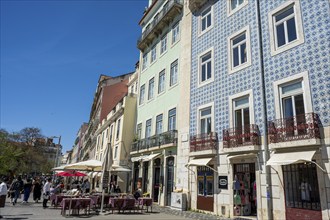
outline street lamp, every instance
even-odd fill
[[[58,152],[59,154],[58,150],[59,152],[59,148],[61,145],[60,146],[61,139],[61,135],[59,136],[51,136],[50,138],[54,139],[52,138],[58,138],[58,144],[56,145],[55,143],[56,148],[55,163],[54,167],[57,167],[58,165]]]

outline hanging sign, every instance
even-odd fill
[[[218,179],[219,182],[218,187],[220,189],[228,189],[228,176],[219,176]]]

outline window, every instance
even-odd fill
[[[113,125],[111,125],[109,135],[109,140],[111,144],[112,141],[113,129]]]
[[[164,35],[161,39],[161,45],[160,54],[163,54],[167,49],[167,35]]]
[[[146,54],[143,54],[142,69],[143,70],[147,68],[148,57],[148,53],[144,53]]]
[[[302,82],[298,80],[298,82],[291,83],[280,87],[280,96],[282,108],[282,115],[285,120],[286,134],[288,136],[303,134],[308,130],[303,126],[297,126],[301,124],[304,125],[306,124],[305,114],[304,99],[303,95]]]
[[[162,70],[159,74],[158,89],[158,94],[163,93],[161,92],[165,91],[165,70]]]
[[[176,43],[179,39],[179,30],[180,32],[179,26],[179,22],[175,24],[172,29],[172,44]]]
[[[115,149],[114,155],[114,159],[117,158],[118,150],[118,146],[116,146]]]
[[[172,86],[177,83],[178,75],[178,60],[174,61],[171,65],[170,76],[170,86]]]
[[[282,166],[283,172],[285,198],[286,202],[285,201],[286,207],[305,209],[314,210],[321,210],[319,190],[318,187],[318,180],[316,166],[314,163],[300,163],[296,164],[286,165]]]
[[[163,130],[162,126],[163,122],[163,115],[161,114],[157,116],[156,119],[156,134],[161,134]]]
[[[149,85],[148,90],[149,88],[148,93],[148,100],[152,99],[154,96],[154,78],[153,78],[149,80]]]
[[[238,143],[241,144],[250,141],[250,135],[249,137],[250,131],[250,115],[249,102],[249,98],[250,97],[246,96],[245,97],[239,98],[235,100],[233,104],[234,108],[234,115],[235,135],[240,138],[237,138]],[[245,136],[241,135],[243,134],[248,134]]]
[[[156,60],[157,54],[156,45],[154,45],[151,50],[151,63],[152,63]]]
[[[229,66],[230,66],[229,73],[232,73],[247,67],[247,66],[251,65],[250,48],[250,43],[249,28],[247,27],[235,33],[229,37],[229,55],[230,53]]]
[[[140,99],[139,97],[140,103],[139,102],[140,105],[144,103],[145,89],[145,85],[142,85],[140,88]]]
[[[198,80],[199,85],[203,85],[213,81],[213,49],[212,49],[208,51],[199,56],[199,73],[198,78],[199,76],[199,82]]]
[[[210,6],[203,11],[202,12],[200,16],[200,32],[201,34],[205,32],[210,29],[213,25],[213,11],[211,6]]]
[[[120,129],[120,125],[121,121],[122,120],[118,119],[117,124],[116,138],[117,139],[119,139]]]
[[[211,116],[212,111],[211,107],[207,107],[207,108],[202,109],[199,111],[200,123],[200,133],[203,134],[207,134],[211,133],[212,129],[212,114]]]
[[[140,139],[142,138],[142,123],[139,123],[137,126],[137,138]]]
[[[198,183],[198,195],[203,196],[213,196],[213,190],[214,178],[214,174],[213,170],[209,167],[203,166],[199,166],[197,167]],[[211,166],[212,168],[212,165]]]
[[[304,42],[302,25],[299,1],[289,1],[269,13],[270,38],[271,42],[271,54],[275,55],[291,48],[300,44]]]
[[[168,131],[175,130],[176,130],[176,108],[172,108],[174,109],[169,110],[168,119]]]
[[[233,14],[248,4],[248,0],[229,0],[227,4],[227,15],[229,16]]]
[[[151,119],[150,119],[146,121],[146,125],[145,138],[147,138],[151,136]]]

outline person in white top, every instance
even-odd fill
[[[51,182],[51,178],[48,178],[47,181],[43,187],[43,198],[44,196],[43,203],[43,208],[47,208],[47,206],[48,208],[47,203],[49,199],[50,193]]]
[[[2,183],[0,185],[0,208],[5,206],[5,203],[8,190],[7,183],[8,179],[5,177],[4,179],[3,177]],[[2,218],[4,217],[0,215],[0,218]]]

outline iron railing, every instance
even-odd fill
[[[320,139],[320,124],[318,115],[314,113],[307,113],[292,117],[273,120],[268,122],[268,131],[269,139],[270,143],[275,143],[291,141],[299,140],[314,139]]]
[[[223,130],[223,148],[233,148],[242,146],[255,145],[260,145],[260,140],[259,129],[257,125],[253,124],[249,124],[241,127],[237,127],[226,129]]]
[[[177,144],[177,130],[171,130],[173,131],[168,131],[163,133],[152,136],[151,137],[135,141],[132,144],[132,151],[137,151],[151,148],[152,147],[160,147],[164,145],[171,144]]]
[[[168,12],[172,10],[172,8],[177,7],[182,8],[183,6],[182,0],[170,0],[163,8],[159,13],[156,19],[153,20],[148,28],[149,29],[144,30],[141,36],[138,40],[137,44],[139,45],[153,30],[162,20],[168,13]]]
[[[217,149],[218,140],[218,136],[216,132],[209,132],[211,133],[206,133],[194,135],[193,134],[190,138],[190,152],[195,152],[200,151]]]

